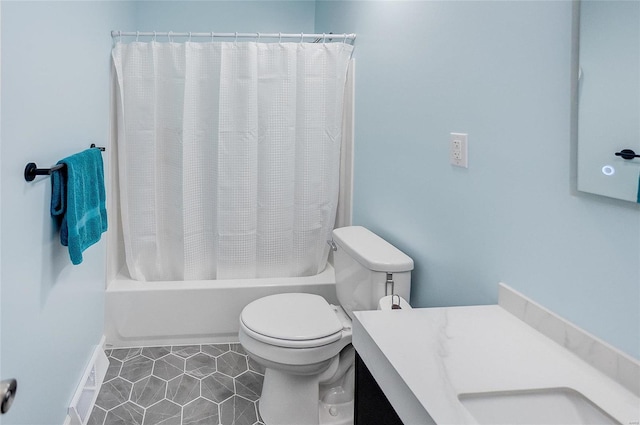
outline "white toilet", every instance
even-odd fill
[[[278,294],[259,299],[247,305],[241,313],[239,339],[249,356],[266,369],[259,410],[266,425],[315,425],[319,424],[346,425],[353,423],[353,366],[354,352],[351,344],[353,311],[376,309],[389,300],[383,298],[392,294],[400,296],[400,308],[409,308],[410,276],[413,265],[412,259],[364,227],[352,226],[333,230],[333,241],[335,245],[334,260],[337,296],[341,306],[333,306],[320,296],[303,293]]]

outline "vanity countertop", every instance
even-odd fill
[[[477,423],[458,399],[459,394],[556,388],[570,388],[579,392],[624,425],[638,425],[640,417],[640,398],[633,393],[568,350],[520,320],[498,305],[485,306],[457,307],[383,311],[357,311],[353,323],[353,344],[400,417],[406,425],[431,424],[473,424]]]

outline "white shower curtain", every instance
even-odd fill
[[[352,46],[342,43],[187,42],[183,43],[116,43],[112,53],[116,74],[117,141],[120,201],[126,261],[132,278],[143,281],[305,276],[318,273],[325,267],[331,230],[334,224],[339,185],[339,168],[345,82]]]

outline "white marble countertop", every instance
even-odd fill
[[[458,399],[458,394],[499,391],[557,388],[570,388],[576,390],[624,425],[637,425],[640,418],[640,398],[630,391],[571,352],[526,324],[499,306],[486,306],[436,308],[405,310],[356,312],[353,324],[353,344],[387,396],[405,425],[440,424],[477,424],[475,420]]]

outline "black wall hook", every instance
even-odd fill
[[[619,156],[626,160],[632,160],[635,158],[640,158],[640,155],[637,155],[633,150],[629,149],[623,149],[622,151],[618,152],[615,153],[616,156]]]

